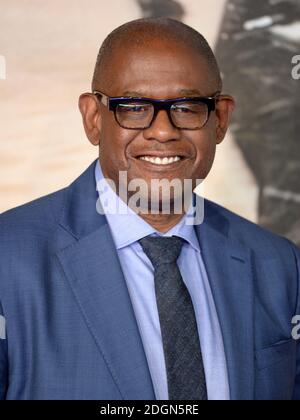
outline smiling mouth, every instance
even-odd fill
[[[144,155],[146,156],[139,156],[137,159],[141,161],[148,162],[155,165],[159,166],[163,166],[172,165],[182,161],[185,159],[183,156],[173,156],[167,157],[169,156],[164,157],[154,156],[150,156]]]

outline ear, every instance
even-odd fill
[[[102,122],[100,111],[100,106],[96,96],[90,93],[84,93],[79,97],[79,101],[78,105],[82,116],[84,128],[87,136],[90,142],[95,146],[99,145],[100,141],[101,124]]]
[[[222,95],[217,99],[216,108],[216,115],[217,119],[216,124],[216,132],[217,144],[220,144],[224,139],[228,129],[232,114],[235,108],[235,101],[233,97],[228,95]]]

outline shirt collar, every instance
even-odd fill
[[[176,225],[166,233],[162,234],[156,230],[126,205],[124,201],[118,196],[105,179],[102,171],[99,159],[98,158],[95,168],[95,178],[100,200],[111,231],[117,248],[120,249],[130,245],[149,235],[167,236],[178,236],[186,240],[195,250],[200,251],[199,242],[193,225],[186,224],[186,216],[183,217],[177,225]],[[99,182],[101,182],[101,188],[102,194],[99,190]],[[107,203],[111,203],[110,209],[108,208]]]

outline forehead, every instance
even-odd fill
[[[144,96],[157,98],[172,97],[180,96],[181,91],[189,91],[198,90],[202,95],[210,94],[210,76],[207,61],[198,53],[192,49],[172,43],[168,44],[163,44],[157,43],[151,46],[120,50],[114,55],[110,61],[110,69],[105,79],[105,90],[109,89],[109,95],[114,96],[124,95],[129,92],[136,92]]]

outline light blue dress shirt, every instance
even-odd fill
[[[184,218],[168,232],[164,234],[158,232],[128,207],[115,193],[107,183],[103,194],[99,193],[99,197],[113,237],[132,303],[143,344],[157,400],[168,400],[168,390],[166,369],[158,311],[156,301],[154,281],[154,270],[150,261],[143,251],[138,241],[149,235],[171,236],[175,235],[181,237],[187,241],[183,246],[181,253],[177,262],[183,279],[189,291],[193,302],[201,345],[204,366],[209,400],[229,400],[230,396],[226,361],[223,341],[219,322],[205,267],[202,258],[198,239],[193,225],[186,224]],[[98,160],[95,170],[96,183],[103,182],[104,177]],[[107,209],[107,202],[116,203],[118,210],[117,215]]]

